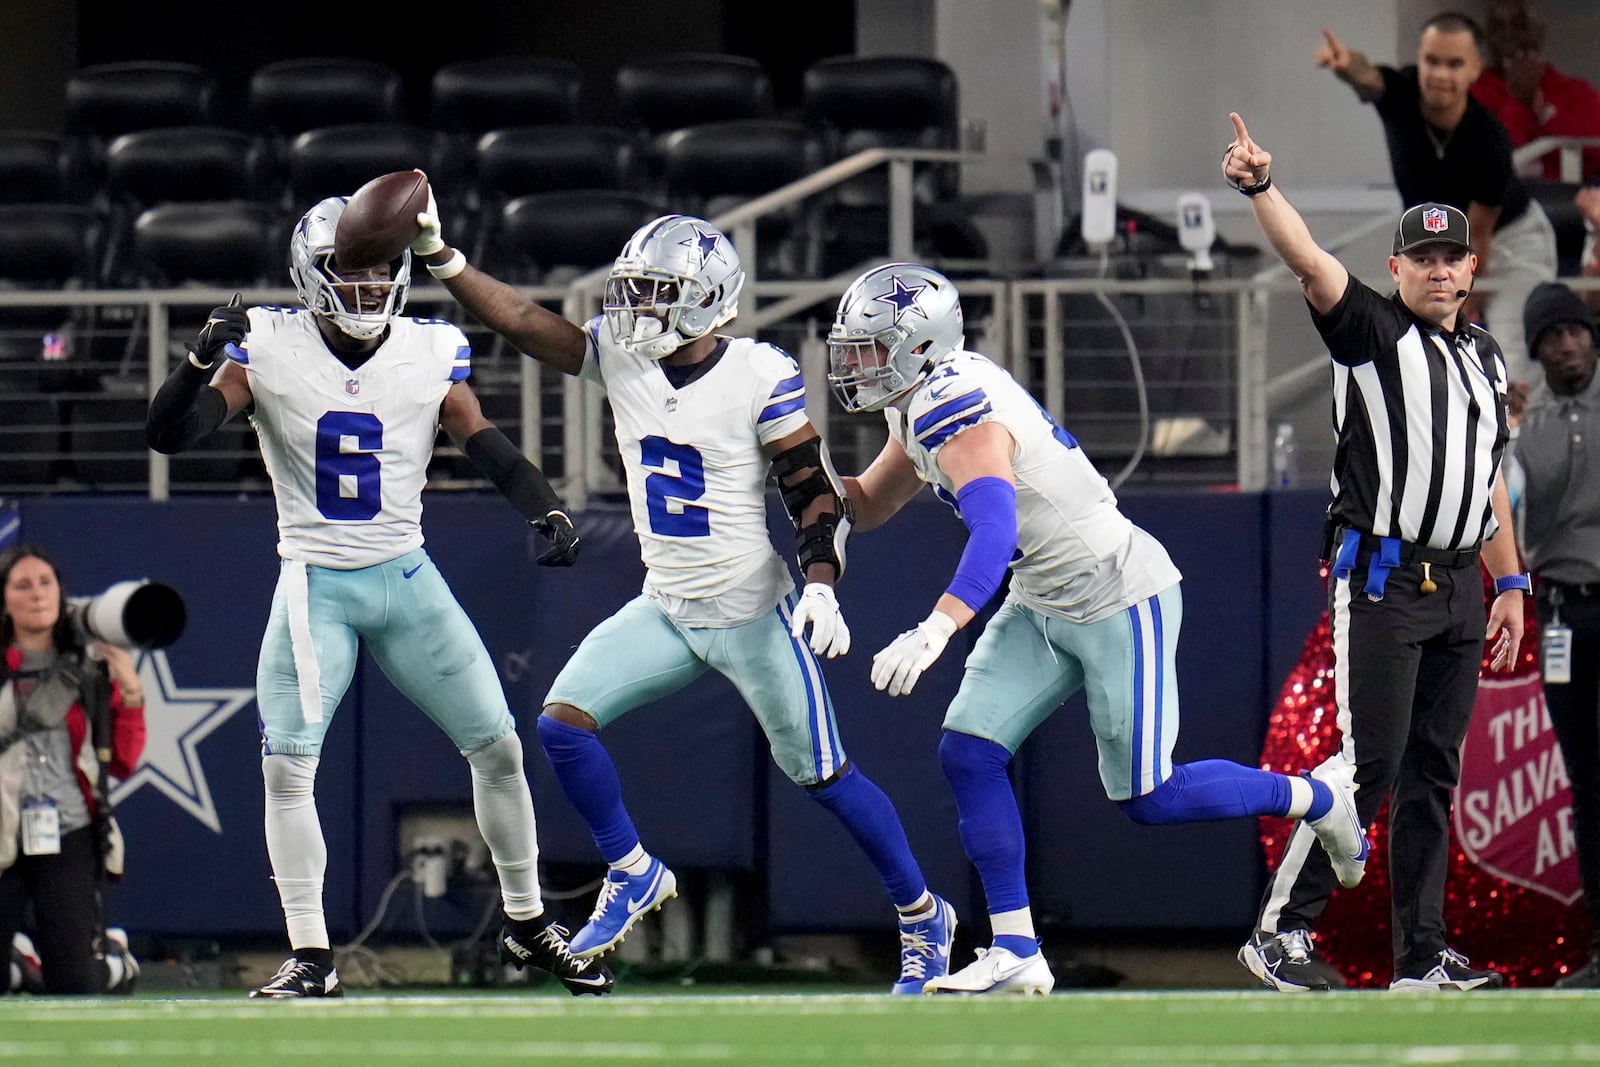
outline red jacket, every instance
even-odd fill
[[[123,705],[120,688],[113,680],[110,704],[111,712],[111,759],[105,766],[109,775],[123,779],[132,774],[139,761],[146,743],[147,733],[143,707],[128,708]],[[92,817],[96,811],[92,777],[96,756],[88,740],[88,724],[86,715],[80,704],[74,704],[69,710],[65,719],[71,748],[75,755],[75,769],[78,782]],[[14,674],[21,666],[21,651],[14,647],[6,649],[6,661],[9,672]]]
[[[1547,63],[1538,86],[1544,109],[1539,114],[1511,94],[1499,69],[1486,68],[1472,86],[1472,94],[1492,112],[1506,128],[1514,149],[1540,137],[1600,137],[1600,91],[1582,79],[1566,75]],[[1582,174],[1590,180],[1600,174],[1600,148],[1588,148],[1583,151]],[[1553,153],[1542,158],[1543,178],[1548,181],[1560,180],[1559,153]]]

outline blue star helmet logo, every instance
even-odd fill
[[[890,304],[895,308],[894,323],[899,325],[903,317],[909,312],[914,312],[927,319],[926,312],[918,306],[919,295],[929,287],[925,285],[906,286],[898,275],[891,275],[893,290],[873,299]]]
[[[698,266],[703,267],[714,256],[726,263],[726,259],[721,248],[722,235],[714,231],[707,231],[694,226],[696,237],[680,242],[681,246],[691,248],[699,254],[699,262]]]

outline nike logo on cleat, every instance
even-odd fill
[[[569,982],[591,986],[602,986],[606,984],[606,979],[603,975],[585,976],[580,976],[572,975],[570,976],[563,976],[564,980]]]
[[[510,953],[519,959],[525,961],[531,958],[531,952],[510,936],[508,936],[502,939],[502,943]]]
[[[408,570],[403,570],[403,578],[409,579],[414,575],[422,568],[423,564],[420,564]]]
[[[630,915],[635,914],[649,902],[654,895],[662,880],[665,871],[665,867],[658,867],[654,878],[642,895],[636,898],[630,898],[627,904],[627,910]]]

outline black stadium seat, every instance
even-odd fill
[[[476,136],[490,130],[512,127],[569,123],[577,121],[580,84],[579,67],[569,60],[528,56],[510,56],[454,62],[438,68],[431,80],[431,126],[436,129]]]
[[[69,75],[66,87],[66,129],[69,134],[107,139],[128,131],[163,126],[202,125],[212,123],[217,84],[215,77],[201,67],[189,63],[138,61],[103,64],[81,68]]]
[[[67,197],[67,158],[61,138],[51,134],[20,130],[0,131],[0,202],[9,203],[61,202]]]
[[[403,121],[402,77],[394,67],[376,61],[344,57],[309,57],[264,64],[252,73],[248,93],[248,109],[253,123],[262,131],[288,138],[307,130],[339,123],[393,123]]]
[[[673,53],[633,61],[619,66],[615,78],[615,108],[621,124],[653,134],[696,124],[730,119],[767,117],[772,111],[772,89],[769,76],[760,64],[749,57],[708,53]]]
[[[577,190],[535,194],[511,200],[501,211],[490,241],[492,273],[523,284],[544,284],[553,271],[564,269],[583,272],[611,264],[636,229],[666,212],[655,198],[631,192],[608,190]]]
[[[426,128],[401,124],[370,123],[334,126],[307,130],[295,137],[288,147],[288,209],[296,217],[327,196],[350,195],[371,179],[387,173],[418,168],[427,172],[441,202],[441,211],[448,212],[448,195],[459,184],[451,180],[454,168],[446,163],[447,142],[442,134]]]

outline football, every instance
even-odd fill
[[[335,262],[340,269],[359,270],[371,268],[398,258],[420,232],[415,217],[428,207],[430,191],[426,176],[419,171],[411,170],[386,174],[369,181],[354,193],[337,223],[335,233]]]

